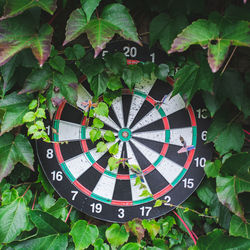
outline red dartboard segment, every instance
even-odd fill
[[[56,141],[64,141],[64,143],[57,143],[52,147],[48,143],[38,142],[37,150],[41,164],[50,182],[61,196],[67,199],[69,203],[81,211],[98,219],[115,222],[125,222],[134,218],[149,219],[161,216],[175,208],[166,204],[170,203],[177,206],[187,199],[199,185],[204,175],[203,168],[206,160],[211,158],[211,149],[209,145],[205,145],[201,138],[201,131],[206,131],[209,125],[209,118],[197,117],[193,110],[205,110],[204,104],[200,98],[195,97],[190,106],[186,108],[183,100],[179,94],[170,98],[174,81],[168,76],[167,83],[153,78],[149,80],[144,80],[131,91],[126,88],[122,90],[122,95],[119,102],[114,102],[110,108],[110,116],[105,121],[103,130],[113,130],[119,143],[119,154],[115,157],[119,158],[126,157],[129,164],[138,164],[143,172],[138,174],[132,172],[122,164],[116,170],[110,171],[108,164],[108,153],[95,152],[95,146],[89,138],[87,127],[91,128],[91,119],[84,116],[81,107],[75,108],[64,101],[58,109],[52,122],[47,119],[46,126],[51,126]],[[120,42],[107,45],[105,52],[121,52],[128,56],[132,53],[133,57],[128,57],[128,64],[136,64],[140,62],[153,60],[156,64],[165,63],[169,60],[162,51],[138,45],[132,42],[120,41]],[[141,190],[135,184],[136,177],[140,178],[151,193],[153,197],[141,197]],[[88,91],[89,87],[87,82],[83,82],[84,87],[80,85],[82,95],[79,100],[89,101],[85,98],[90,98],[92,93]],[[154,207],[155,199],[161,199],[166,201],[161,207]],[[185,152],[184,144],[195,149]],[[99,98],[99,102],[104,99]]]

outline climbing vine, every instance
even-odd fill
[[[220,1],[210,0],[159,0],[155,1],[129,0],[80,0],[76,1],[58,0],[0,0],[0,196],[1,200],[0,213],[0,249],[86,249],[91,246],[95,249],[232,249],[249,249],[250,213],[249,203],[250,181],[249,169],[250,165],[249,146],[250,140],[250,14],[250,3],[246,0],[226,0]],[[158,219],[152,220],[135,219],[122,225],[115,223],[106,223],[90,218],[76,210],[54,192],[37,161],[34,151],[35,140],[43,140],[49,143],[57,143],[50,139],[52,133],[56,135],[57,131],[50,131],[45,122],[47,118],[51,119],[60,104],[66,101],[73,106],[77,106],[79,85],[87,80],[95,98],[81,102],[87,125],[91,128],[90,137],[99,152],[109,151],[110,156],[108,163],[112,171],[120,165],[130,168],[136,175],[136,185],[141,186],[142,196],[151,196],[143,182],[143,176],[140,166],[129,164],[128,159],[115,157],[118,151],[118,146],[113,131],[103,132],[103,119],[108,116],[109,108],[115,98],[120,95],[124,83],[131,91],[135,84],[144,79],[156,78],[164,80],[170,75],[175,81],[173,95],[182,94],[187,106],[197,93],[202,97],[206,105],[206,110],[200,110],[200,118],[211,116],[212,122],[207,134],[207,142],[212,142],[214,146],[214,155],[211,161],[206,162],[205,170],[206,176],[201,185],[189,199],[170,213]],[[122,39],[129,40],[143,46],[143,42],[161,48],[169,57],[169,61],[159,65],[149,62],[128,65],[126,57],[123,53],[105,54],[104,48],[108,42]],[[174,206],[168,201],[156,200],[155,206]],[[61,178],[58,172],[53,178]],[[159,106],[164,100],[159,100]]]

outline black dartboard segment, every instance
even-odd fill
[[[90,139],[89,133],[91,128],[87,126],[83,111],[84,107],[83,103],[93,97],[84,86],[79,86],[77,108],[73,107],[65,102],[61,104],[56,113],[52,122],[46,121],[48,132],[52,139],[57,142],[68,142],[48,144],[38,140],[37,145],[38,156],[44,171],[55,190],[71,204],[82,212],[102,220],[117,222],[125,222],[134,218],[151,219],[162,215],[172,210],[173,206],[167,204],[179,205],[189,197],[199,185],[204,175],[204,168],[206,160],[211,158],[211,146],[204,143],[206,139],[206,134],[210,121],[206,114],[206,110],[201,99],[195,98],[187,108],[180,94],[171,98],[172,87],[170,83],[163,82],[152,77],[152,80],[144,80],[131,92],[125,88],[122,92],[122,96],[117,98],[110,108],[110,114],[108,118],[100,117],[105,124],[103,130],[112,129],[119,144],[119,153],[115,156],[128,158],[128,163],[139,165],[143,171],[142,179],[153,196],[141,197],[141,190],[135,185],[136,175],[129,169],[121,165],[118,169],[111,171],[108,165],[108,160],[110,156],[108,152],[99,153]],[[150,49],[146,45],[142,47],[132,42],[122,41],[123,42],[110,43],[102,53],[103,57],[107,53],[119,51],[127,56],[129,64],[134,64],[140,61],[152,61],[158,63],[167,63],[163,51]],[[153,207],[156,199],[163,199],[168,202],[160,207]],[[166,96],[164,103],[160,105],[156,103]]]

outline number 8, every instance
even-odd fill
[[[46,156],[48,159],[52,159],[53,157],[53,149],[48,149],[47,152]]]

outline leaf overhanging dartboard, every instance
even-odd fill
[[[52,27],[50,25],[46,24],[43,25],[38,32],[36,30],[31,21],[29,16],[25,15],[17,16],[17,17],[1,21],[0,24],[1,35],[0,40],[1,55],[0,56],[0,66],[4,64],[10,60],[15,54],[22,50],[26,48],[31,48],[34,55],[38,61],[40,66],[42,66],[49,56],[51,48],[51,42],[53,31]]]

